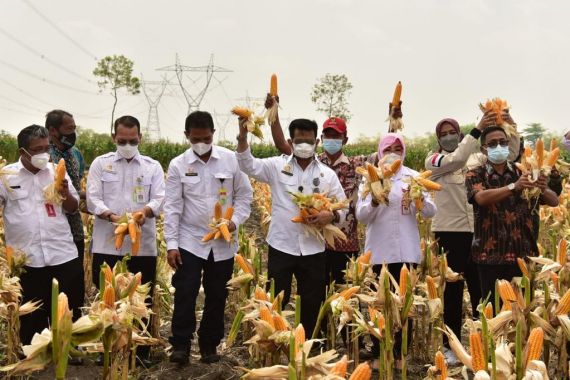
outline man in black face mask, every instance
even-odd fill
[[[57,163],[62,157],[65,161],[67,172],[71,180],[74,187],[80,193],[80,199],[85,200],[85,191],[81,190],[81,181],[83,177],[85,168],[84,158],[78,149],[74,146],[76,141],[76,125],[72,115],[66,111],[60,110],[54,110],[47,113],[46,117],[45,126],[49,132],[49,141],[50,147],[49,152],[52,162]],[[77,211],[72,214],[67,214],[67,218],[72,232],[74,242],[77,247],[80,261],[83,264],[84,249],[85,249],[83,224],[80,213],[81,212]],[[76,285],[84,288],[84,283],[82,282]],[[74,315],[75,319],[81,315]]]

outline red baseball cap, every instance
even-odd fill
[[[347,129],[347,127],[345,121],[341,118],[335,117],[331,117],[324,122],[323,127],[323,132],[327,129],[331,128],[340,133],[346,133]]]

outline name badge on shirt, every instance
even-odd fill
[[[227,202],[227,191],[225,187],[221,187],[219,190],[219,201],[222,206],[224,206]]]
[[[410,204],[406,197],[404,197],[402,198],[401,207],[401,211],[402,215],[410,215],[411,213],[410,208]]]
[[[146,201],[145,196],[144,187],[138,185],[136,186],[135,187],[133,193],[133,201],[137,203],[145,203]]]
[[[53,204],[49,203],[45,203],[45,206],[48,218],[49,217],[56,217],[56,212],[54,207]]]

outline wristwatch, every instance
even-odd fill
[[[236,140],[239,142],[246,140],[247,140],[247,135],[246,135],[242,137],[239,133],[236,137]]]
[[[515,183],[511,183],[507,185],[507,188],[512,192],[516,191],[515,190]]]

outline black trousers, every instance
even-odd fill
[[[353,252],[342,252],[330,250],[325,250],[325,256],[326,260],[325,265],[325,283],[327,286],[333,281],[338,285],[345,284],[345,273],[346,267],[350,259],[358,256],[359,251]]]
[[[311,336],[315,327],[320,307],[326,296],[325,289],[325,277],[326,257],[325,252],[303,256],[296,256],[285,253],[269,246],[268,259],[268,277],[274,281],[276,295],[283,289],[284,293],[283,306],[289,302],[291,291],[292,278],[294,274],[297,284],[297,293],[301,298],[301,322],[305,330],[307,337]]]
[[[517,264],[490,265],[478,264],[477,267],[478,269],[482,296],[486,298],[489,293],[490,295],[489,301],[493,304],[495,295],[495,282],[499,279],[504,279],[508,281],[511,281],[513,277],[523,276]]]
[[[51,316],[51,299],[52,279],[57,278],[59,285],[59,292],[63,292],[67,295],[69,306],[73,313],[74,317],[81,314],[80,307],[82,307],[84,294],[83,287],[77,285],[84,282],[83,275],[83,269],[78,257],[68,262],[58,265],[39,268],[25,266],[25,272],[20,277],[20,281],[23,293],[23,303],[30,301],[41,301],[42,304],[39,309],[29,314],[20,317],[20,337],[22,344],[29,344],[34,334],[39,333],[45,328],[49,327],[49,320]]]
[[[84,280],[79,282],[75,285],[81,289],[77,289],[78,295],[80,291],[82,295],[80,299],[81,306],[83,306],[84,302],[85,290],[84,269],[83,265],[85,248],[85,244],[84,240],[74,240],[74,244],[76,245],[78,252],[78,259],[79,259],[81,275]],[[73,310],[73,319],[76,320],[81,316],[81,311],[81,309]]]
[[[473,234],[468,232],[435,232],[435,236],[438,240],[439,244],[447,254],[447,258],[448,266],[454,271],[463,275],[468,288],[474,318],[478,317],[477,307],[481,299],[481,289],[476,266],[471,259],[471,247]],[[464,285],[463,280],[456,282],[447,282],[445,287],[444,298],[444,323],[450,327],[457,337],[461,338]]]
[[[388,271],[397,281],[399,278],[400,272],[403,265],[406,264],[409,269],[414,268],[417,264],[409,263],[392,263],[387,265],[388,267]],[[394,355],[395,359],[399,359],[401,355],[402,337],[402,331],[400,330],[395,333],[394,342]],[[373,345],[372,350],[372,354],[377,358],[380,352],[379,341],[375,337],[371,337]],[[411,347],[412,343],[412,339],[413,325],[412,319],[408,318],[408,347]],[[379,275],[382,269],[382,265],[373,265],[372,269],[375,274]]]
[[[199,340],[199,345],[202,350],[214,349],[220,342],[224,335],[224,314],[227,295],[227,282],[231,277],[233,270],[234,258],[215,262],[211,251],[207,261],[183,249],[179,248],[181,254],[182,264],[178,268],[172,278],[172,284],[175,289],[174,306],[172,321],[172,336],[169,341],[177,348],[186,349],[190,348],[190,342],[196,329],[196,301],[201,283],[204,289],[205,296],[203,314],[198,332]]]

